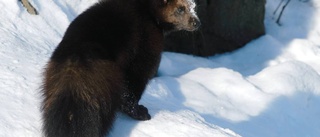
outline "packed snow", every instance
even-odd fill
[[[115,137],[248,137],[318,137],[320,133],[320,106],[320,0],[292,0],[286,8],[280,21],[281,26],[275,23],[278,14],[273,14],[280,0],[267,0],[265,21],[266,31],[265,35],[249,43],[244,47],[233,52],[213,56],[206,58],[176,53],[164,52],[157,77],[150,81],[140,102],[148,108],[153,119],[146,121],[136,121],[119,112],[110,136]],[[1,0],[0,5],[0,122],[0,137],[42,137],[40,105],[41,97],[40,90],[43,69],[51,54],[61,39],[68,25],[73,19],[97,0],[29,0],[40,13],[36,16],[28,14],[21,4],[12,0]]]

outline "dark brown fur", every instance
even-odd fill
[[[62,40],[52,55],[44,73],[43,95],[44,95],[43,105],[44,133],[46,137],[101,137],[107,134],[110,129],[115,118],[115,112],[119,110],[138,120],[149,120],[150,116],[146,107],[138,104],[147,83],[156,73],[160,60],[161,53],[163,46],[164,33],[170,31],[183,29],[194,30],[199,26],[199,22],[196,16],[187,16],[187,11],[183,14],[175,17],[180,21],[174,22],[168,19],[168,7],[172,8],[179,2],[184,0],[108,0],[96,4],[80,15],[70,24]],[[177,11],[170,9],[173,13]]]

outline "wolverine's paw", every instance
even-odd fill
[[[151,118],[150,114],[148,113],[148,109],[142,105],[139,105],[138,102],[140,100],[137,100],[133,93],[129,92],[125,92],[121,97],[122,103],[120,108],[122,112],[126,113],[127,114],[134,119],[139,120],[150,120]]]
[[[141,120],[150,120],[151,118],[150,114],[148,113],[148,109],[142,105],[138,105],[138,113],[136,114],[138,114],[136,118],[134,119]]]
[[[148,109],[142,105],[137,105],[133,107],[131,111],[130,110],[128,114],[127,112],[128,115],[134,119],[139,120],[150,120],[151,118],[150,114],[148,113]]]

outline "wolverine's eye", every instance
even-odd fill
[[[177,13],[180,14],[184,14],[185,10],[185,7],[181,6],[177,9]]]

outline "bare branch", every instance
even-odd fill
[[[280,21],[280,19],[282,15],[284,10],[291,0],[287,0],[287,1],[284,6],[283,6],[278,18],[276,22],[279,26],[281,26]]]
[[[36,9],[32,6],[28,0],[19,0],[22,4],[27,10],[27,12],[33,15],[38,15],[38,13]]]
[[[278,5],[274,12],[273,11],[273,15],[275,15],[279,8],[282,4],[284,1],[285,0],[281,0],[281,1]]]

